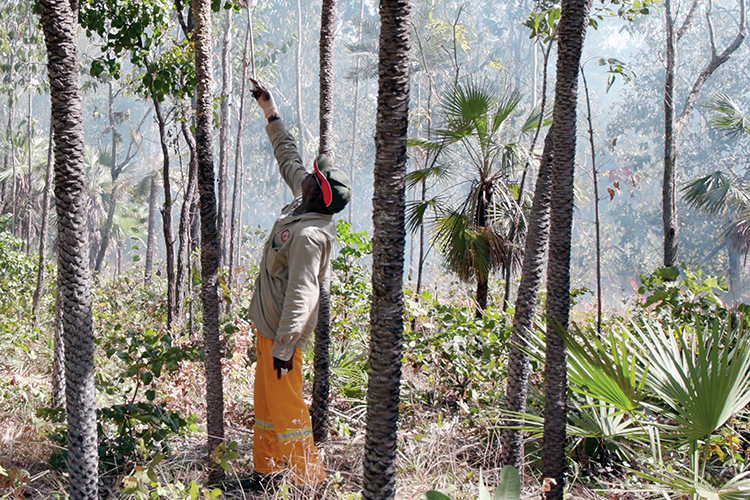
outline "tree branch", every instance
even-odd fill
[[[707,80],[713,73],[718,68],[729,59],[732,54],[740,47],[747,35],[747,29],[745,23],[745,0],[739,0],[740,19],[737,34],[733,41],[718,56],[712,46],[713,53],[710,61],[696,79],[684,105],[676,124],[674,132],[677,135],[687,123],[688,119],[704,85]]]
[[[676,42],[678,42],[692,24],[693,20],[694,20],[696,11],[702,0],[694,0],[688,13],[681,26],[678,30],[676,34]]]

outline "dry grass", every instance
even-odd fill
[[[477,498],[478,471],[481,467],[486,481],[491,485],[499,474],[497,448],[464,425],[465,417],[459,409],[452,413],[438,413],[415,402],[406,406],[398,438],[397,473],[397,499],[419,499],[424,492],[434,489],[447,493],[455,500],[473,500]],[[0,499],[29,498],[65,498],[66,477],[64,473],[49,470],[46,461],[52,446],[44,436],[45,424],[35,416],[36,407],[48,398],[49,375],[38,371],[48,360],[48,353],[43,360],[0,365],[0,376],[4,377],[3,387],[13,387],[14,396],[0,407],[0,464],[8,471],[28,471],[30,476],[19,479],[18,487],[0,482]],[[253,495],[240,489],[227,492],[221,498],[278,500],[320,498],[335,500],[351,500],[360,498],[365,430],[365,420],[360,408],[335,395],[331,404],[332,418],[345,423],[349,433],[338,433],[333,425],[331,438],[323,448],[328,479],[317,491],[297,487],[285,479],[278,491]],[[232,461],[228,479],[247,478],[252,472],[252,437],[254,420],[252,393],[254,367],[248,363],[246,354],[254,339],[246,323],[237,322],[238,329],[232,340],[232,356],[224,359],[226,438],[238,443],[236,450],[241,456]],[[198,415],[199,426],[205,428],[204,377],[201,363],[183,363],[177,373],[159,380],[157,391],[161,399],[170,409]],[[187,485],[192,479],[202,485],[206,480],[205,465],[205,436],[200,432],[172,439],[174,453],[154,468],[162,485],[181,483]],[[125,499],[121,486],[124,476],[107,476],[102,478],[100,490],[110,492],[110,498]],[[524,498],[539,498],[538,478],[526,478]],[[571,493],[571,498],[593,498],[593,494],[577,486]],[[404,370],[412,387],[425,383],[418,374]],[[617,495],[606,495],[612,498],[624,498]]]

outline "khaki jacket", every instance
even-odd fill
[[[309,213],[293,216],[293,212],[301,202],[301,185],[307,175],[293,139],[279,119],[267,124],[266,129],[282,176],[292,190],[295,197],[294,201],[285,207],[274,224],[264,248],[254,293],[248,312],[259,334],[275,341],[270,354],[281,360],[290,360],[297,348],[305,348],[317,320],[319,293],[319,286],[329,266],[331,249],[335,240],[335,229],[331,215]]]

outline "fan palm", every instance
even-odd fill
[[[577,390],[626,412],[645,427],[659,432],[664,440],[677,446],[689,445],[694,490],[700,486],[700,477],[705,466],[698,455],[699,446],[737,414],[750,402],[750,336],[744,324],[733,325],[731,319],[717,320],[709,325],[687,325],[676,330],[651,322],[619,328],[608,337],[591,342],[563,333],[565,343],[571,355],[570,360],[571,381]],[[665,418],[671,425],[663,424]]]
[[[522,96],[517,90],[507,90],[496,97],[498,91],[492,84],[469,81],[453,86],[443,94],[440,105],[443,125],[431,130],[431,140],[411,140],[411,146],[422,150],[431,160],[425,162],[426,168],[414,174],[411,183],[421,182],[425,176],[452,179],[455,185],[468,184],[468,191],[463,191],[460,196],[444,195],[411,205],[409,211],[409,227],[414,228],[423,223],[429,208],[434,215],[432,230],[434,243],[443,256],[447,267],[465,281],[476,280],[477,316],[481,315],[486,308],[489,275],[518,261],[518,250],[525,222],[518,203],[517,188],[514,176],[521,168],[527,152],[517,141],[519,132],[508,131],[512,117],[518,109]],[[532,112],[521,129],[520,133],[530,132],[540,119],[538,112]]]
[[[690,181],[683,189],[683,198],[693,208],[715,216],[723,215],[727,221],[721,244],[729,244],[730,266],[738,267],[739,259],[733,258],[735,253],[747,256],[750,252],[750,188],[747,181],[749,171],[745,169],[745,178],[737,175],[733,172],[720,170]],[[710,113],[709,126],[724,133],[731,138],[738,139],[750,136],[750,121],[731,97],[726,94],[720,93],[711,97],[706,105]],[[732,288],[734,292],[738,283],[738,269],[730,269]]]

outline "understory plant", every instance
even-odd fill
[[[750,400],[750,338],[746,317],[730,317],[677,324],[642,317],[639,322],[615,325],[607,336],[597,337],[591,332],[576,330],[571,334],[560,332],[570,352],[569,377],[572,390],[587,397],[587,408],[606,409],[610,423],[627,417],[628,424],[617,437],[633,446],[648,445],[651,459],[641,464],[640,476],[666,490],[697,498],[750,498],[750,479],[747,471],[722,467],[716,469],[716,437],[730,425],[731,420],[741,414]],[[688,467],[683,467],[675,457],[684,457]],[[728,469],[730,480],[725,480]]]

